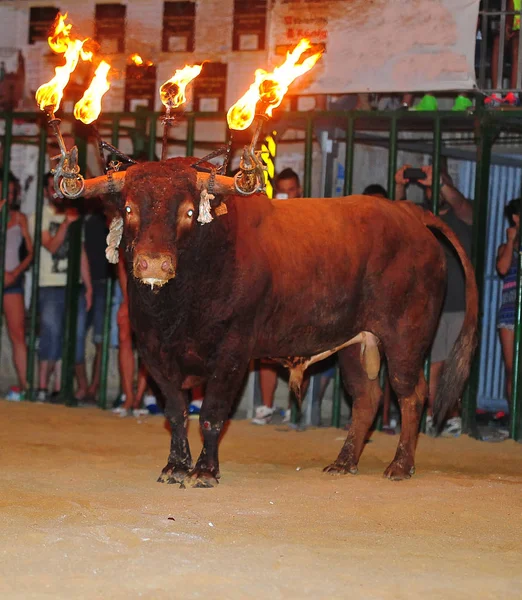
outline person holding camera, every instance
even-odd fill
[[[18,386],[13,386],[8,390],[7,399],[15,401],[24,399],[27,385],[26,375],[27,367],[27,349],[25,336],[24,274],[32,262],[33,256],[33,244],[29,231],[27,217],[21,212],[19,207],[20,185],[18,179],[10,172],[8,178],[8,195],[6,199],[0,201],[0,211],[7,202],[8,218],[4,252],[4,287],[3,304],[9,338],[12,346],[14,364],[18,380]],[[0,178],[0,186],[3,184]]]
[[[437,435],[433,425],[433,405],[441,375],[451,350],[462,327],[465,311],[465,280],[463,271],[457,257],[446,243],[441,242],[445,249],[447,268],[447,287],[445,299],[438,327],[431,351],[428,416],[426,422],[426,434]],[[463,196],[455,186],[448,172],[445,160],[441,161],[439,208],[439,216],[455,233],[469,256],[471,252],[471,228],[473,217],[473,210],[471,202]],[[425,194],[425,208],[431,209],[432,201],[433,166],[424,166],[419,169],[414,169],[409,165],[404,165],[396,172],[395,179],[397,200],[406,200],[406,188],[411,183],[417,183],[423,187]],[[461,417],[455,414],[446,421],[442,436],[457,436],[461,434],[462,426]]]

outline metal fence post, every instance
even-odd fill
[[[103,409],[107,409],[107,388],[109,361],[110,338],[111,326],[112,303],[114,288],[114,281],[112,277],[107,278],[103,331],[101,355],[100,378],[100,382],[98,406]],[[114,117],[112,121],[112,129],[111,144],[117,148],[119,141],[119,134],[120,122],[119,117]]]
[[[483,113],[480,117],[479,143],[477,149],[477,163],[475,184],[474,213],[472,236],[472,262],[474,266],[476,279],[479,292],[479,332],[481,329],[483,305],[484,269],[486,260],[484,242],[486,238],[489,183],[492,144],[493,140],[492,125],[488,116]],[[468,387],[463,397],[462,410],[462,417],[463,431],[473,437],[479,438],[476,420],[476,412],[479,376],[480,354],[480,343],[476,351],[472,366]]]
[[[345,143],[346,143],[345,156],[345,168],[343,190],[344,196],[352,194],[353,182],[354,144],[354,124],[355,118],[351,112],[347,120]],[[339,363],[337,363],[335,371],[332,404],[332,419],[331,423],[333,427],[339,428],[341,420],[341,380]]]
[[[37,175],[37,185],[35,215],[35,221],[33,239],[34,252],[31,288],[30,321],[27,361],[27,387],[28,399],[34,400],[34,374],[36,358],[36,348],[38,313],[40,263],[42,230],[42,218],[44,198],[44,180],[46,159],[47,141],[47,123],[40,121],[39,140],[38,148],[39,148]]]

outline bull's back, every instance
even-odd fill
[[[269,281],[259,305],[258,324],[261,338],[269,336],[271,331],[285,331],[289,346],[303,342],[317,345],[320,337],[345,339],[363,329],[378,330],[381,321],[400,320],[408,309],[408,298],[417,297],[417,309],[430,309],[431,305],[442,302],[444,271],[444,258],[439,243],[420,220],[418,211],[399,203],[362,196],[336,199],[303,199],[274,201],[253,235],[248,225],[241,232],[242,222],[238,222],[238,247],[243,249],[241,254],[255,253],[251,260],[258,267],[241,276],[265,277]]]

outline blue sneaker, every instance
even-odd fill
[[[200,414],[201,410],[202,402],[201,400],[197,400],[192,402],[191,402],[189,406],[189,418],[198,418]]]
[[[146,394],[143,399],[143,403],[149,414],[154,415],[161,414],[161,411],[157,404],[155,396],[151,394]]]

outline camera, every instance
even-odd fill
[[[405,179],[407,179],[412,182],[420,180],[426,179],[426,174],[422,169],[418,168],[406,168],[404,171],[403,175]]]

